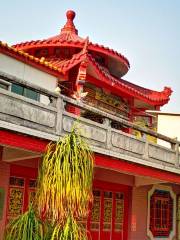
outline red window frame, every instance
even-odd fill
[[[173,200],[170,194],[170,192],[162,190],[155,190],[155,192],[153,194],[150,199],[150,229],[154,237],[167,237],[169,236],[171,231],[172,231],[173,225]]]

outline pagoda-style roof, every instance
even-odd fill
[[[78,32],[73,22],[76,13],[70,10],[66,12],[67,20],[65,26],[61,30],[60,34],[56,36],[43,40],[31,41],[17,44],[12,47],[17,50],[23,52],[27,52],[32,55],[36,56],[36,51],[46,49],[49,53],[45,56],[39,56],[37,62],[44,63],[57,71],[62,74],[67,75],[69,70],[83,62],[87,62],[87,73],[89,77],[92,77],[97,80],[96,85],[108,87],[111,91],[117,94],[123,94],[127,96],[133,97],[150,105],[155,106],[162,106],[168,102],[172,91],[170,87],[164,87],[164,90],[160,92],[144,88],[137,85],[129,82],[121,78],[128,70],[130,65],[127,59],[122,55],[113,50],[97,44],[90,42],[88,38],[82,38],[78,36]],[[56,56],[55,51],[57,49],[71,49],[72,53],[70,57],[64,58],[60,56]],[[105,65],[100,63],[96,58],[97,55],[106,57],[108,64]]]
[[[57,58],[49,58],[48,63],[55,67],[61,72],[65,74],[71,69],[82,62],[86,61],[87,63],[88,69],[88,73],[92,76],[93,74],[95,78],[99,81],[99,85],[107,84],[112,91],[119,92],[119,91],[125,93],[130,96],[131,96],[148,103],[151,105],[163,105],[167,103],[172,92],[171,88],[167,87],[164,87],[164,90],[160,92],[141,87],[135,84],[129,82],[121,78],[119,79],[111,75],[108,69],[102,66],[93,58],[91,54],[89,54],[87,49],[83,48],[82,51],[77,54],[74,54],[72,58],[69,60],[61,60]]]
[[[0,53],[2,53],[8,56],[12,57],[16,59],[32,66],[36,68],[38,68],[50,74],[58,77],[61,75],[62,71],[57,67],[49,62],[48,62],[41,58],[38,58],[24,51],[20,50],[17,49],[8,45],[7,43],[0,41]]]
[[[169,101],[170,96],[172,92],[171,88],[167,87],[164,87],[164,90],[160,92],[141,87],[135,84],[129,82],[123,79],[122,78],[118,79],[112,76],[108,70],[108,69],[101,66],[91,57],[93,56],[88,57],[95,70],[99,76],[99,78],[104,80],[105,81],[111,86],[113,86],[110,88],[115,88],[117,92],[119,91],[125,93],[130,96],[134,97],[145,102],[146,102],[151,105],[157,106],[161,106],[165,104]]]
[[[71,10],[70,10],[66,12],[67,20],[67,21],[64,27],[63,27],[58,35],[42,40],[30,41],[21,43],[14,45],[15,48],[26,51],[31,52],[36,49],[45,48],[51,49],[51,53],[53,49],[61,47],[75,48],[82,49],[86,40],[78,36],[78,32],[74,25],[73,21],[75,17],[75,12]],[[102,45],[96,44],[89,42],[88,49],[93,52],[98,53],[107,57],[108,57],[108,60],[112,66],[116,66],[116,71],[114,74],[118,76],[122,76],[126,74],[128,72],[130,65],[128,60],[121,54],[114,50],[109,48]]]

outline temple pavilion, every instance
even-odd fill
[[[157,145],[157,138],[156,134],[157,122],[155,117],[145,110],[158,110],[168,102],[172,92],[171,88],[166,87],[161,91],[156,91],[139,86],[126,80],[125,76],[130,68],[130,63],[126,57],[114,50],[99,44],[91,42],[89,37],[81,38],[74,24],[75,12],[69,9],[66,14],[66,22],[57,35],[41,40],[34,40],[16,44],[11,47],[4,43],[0,42],[0,91],[0,97],[6,90],[20,102],[9,105],[17,110],[6,115],[13,117],[8,126],[2,125],[0,135],[0,177],[0,213],[0,230],[3,232],[6,223],[27,209],[28,204],[34,196],[36,188],[36,180],[39,161],[47,143],[58,133],[52,133],[53,112],[55,93],[67,102],[63,105],[66,118],[61,122],[63,131],[67,131],[71,119],[78,117],[87,123],[88,127],[85,128],[89,133],[95,154],[94,182],[93,187],[94,201],[91,207],[88,219],[82,220],[93,240],[132,240],[159,239],[163,240],[177,239],[178,234],[177,227],[179,222],[176,218],[177,208],[177,200],[180,193],[180,173],[179,166],[173,162],[175,170],[171,170],[170,160],[178,156],[172,139],[171,149],[164,153],[165,148]],[[38,110],[25,115],[27,108],[16,116],[23,101],[27,101],[29,106],[39,106]],[[44,118],[38,118],[44,105]],[[9,108],[0,108],[1,115]],[[18,127],[11,128],[15,121]],[[45,114],[45,109],[49,109],[48,115]],[[41,97],[43,90],[46,96]],[[46,122],[46,116],[50,117]],[[37,131],[42,132],[39,136]]]

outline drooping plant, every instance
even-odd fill
[[[66,222],[63,227],[60,225],[56,225],[52,234],[51,239],[52,240],[87,240],[87,233],[85,228],[79,223],[77,223],[76,218],[75,220],[73,216],[68,216],[66,220]]]
[[[88,145],[82,137],[76,125],[75,124],[70,134],[66,135],[55,143],[51,143],[48,145],[39,170],[36,196],[34,204],[30,207],[28,211],[10,223],[7,228],[5,236],[5,240],[55,240],[86,240],[87,236],[86,229],[77,221],[87,217],[89,204],[92,200],[92,189],[93,167],[93,158],[92,153]]]
[[[86,217],[88,213],[88,205],[92,198],[92,188],[93,166],[92,153],[90,150],[88,145],[80,135],[76,127],[74,127],[71,132],[71,133],[60,139],[56,144],[52,143],[49,144],[40,169],[38,183],[37,199],[38,207],[39,214],[45,218],[50,219],[53,225],[56,222],[62,223],[66,220],[68,216],[72,216],[78,218]]]
[[[39,240],[43,239],[43,231],[41,222],[37,219],[35,212],[32,207],[33,206],[30,206],[27,212],[26,212],[22,215],[21,215],[17,218],[11,221],[10,222],[6,230],[5,235],[5,239],[8,240]]]

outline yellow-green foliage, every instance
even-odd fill
[[[71,216],[68,216],[67,220],[64,226],[63,227],[59,225],[57,225],[54,229],[53,233],[51,237],[51,240],[83,240],[87,240],[87,234],[86,229]]]
[[[39,240],[43,239],[43,234],[42,225],[39,220],[37,220],[34,210],[30,206],[29,210],[22,215],[21,215],[17,218],[11,221],[7,227],[4,239],[7,240]]]
[[[60,223],[67,220],[65,219],[70,215],[77,218],[87,217],[88,211],[88,207],[89,203],[92,199],[92,188],[93,166],[93,162],[92,153],[89,148],[87,144],[82,138],[78,132],[75,127],[70,134],[60,139],[56,144],[52,143],[48,145],[46,153],[44,156],[41,168],[39,173],[38,188],[37,197],[39,213],[44,217],[51,220],[53,224],[58,221]]]
[[[75,126],[70,134],[66,135],[57,142],[49,144],[43,158],[38,177],[37,192],[35,201],[33,204],[34,211],[31,206],[28,211],[13,221],[7,228],[4,240],[87,240],[87,233],[83,226],[76,221],[87,217],[89,204],[92,200],[92,189],[93,167],[93,160],[92,153],[88,145],[80,135],[76,127]]]

